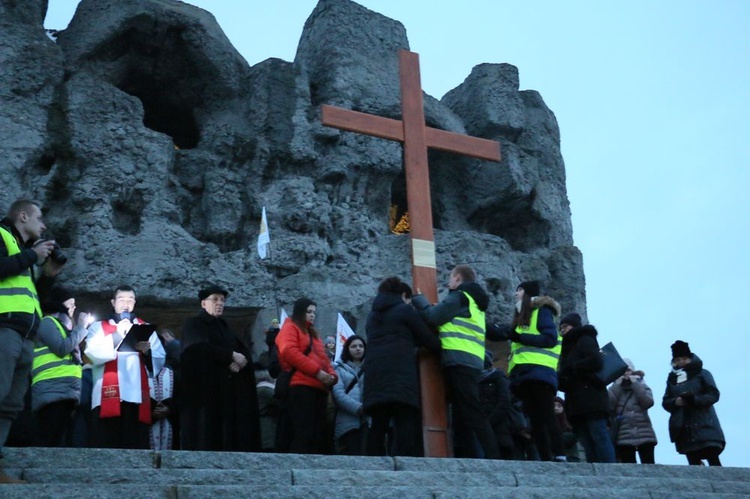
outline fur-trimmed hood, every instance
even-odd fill
[[[561,306],[552,298],[548,296],[539,296],[531,298],[531,304],[532,308],[539,308],[546,307],[550,308],[554,316],[558,317],[561,313]]]

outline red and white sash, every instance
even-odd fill
[[[118,358],[105,363],[102,384],[101,404],[100,413],[100,418],[116,417],[120,417],[120,394],[118,370]],[[140,376],[141,382],[141,402],[139,405],[139,421],[146,424],[151,424],[151,408],[148,378],[144,362],[139,353]],[[108,336],[116,332],[117,326],[109,321],[102,321],[101,324],[104,335]],[[134,319],[134,324],[143,324],[144,322],[139,319]]]

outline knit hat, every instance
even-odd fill
[[[74,298],[74,294],[69,290],[58,286],[51,289],[48,295],[41,305],[42,310],[45,314],[60,313],[68,314],[68,308],[62,304],[69,299]]]
[[[672,353],[672,358],[683,357],[691,357],[692,353],[689,347],[689,343],[679,340],[671,345]]]
[[[635,371],[633,362],[628,358],[622,358],[622,359],[626,364],[631,371]]]
[[[517,289],[520,288],[524,290],[525,294],[530,297],[539,296],[540,294],[540,287],[538,281],[524,281],[518,285]]]
[[[571,326],[575,328],[581,327],[582,323],[581,317],[577,312],[572,312],[565,315],[560,321],[560,325],[566,324]]]
[[[228,296],[228,292],[220,286],[216,285],[211,285],[201,290],[200,289],[198,296],[201,301],[206,299],[213,294],[222,294],[225,298]]]

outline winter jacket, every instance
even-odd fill
[[[437,353],[440,349],[440,341],[419,316],[416,310],[402,300],[401,295],[393,293],[379,293],[374,300],[371,312],[366,320],[367,350],[366,373],[363,389],[363,402],[366,410],[379,405],[394,403],[401,403],[418,409],[420,405],[418,372],[416,355],[418,346],[423,346]]]
[[[502,370],[495,368],[482,372],[479,381],[479,397],[483,412],[487,415],[496,437],[498,444],[501,448],[513,448],[511,416],[511,396],[507,376]]]
[[[301,330],[291,319],[287,317],[276,339],[282,370],[287,371],[297,368],[290,382],[290,386],[306,386],[325,391],[330,389],[316,378],[317,373],[321,370],[329,374],[337,376],[326,353],[322,341]],[[306,356],[305,353],[312,339],[312,349]]]
[[[668,376],[665,393],[662,402],[662,407],[670,413],[669,426],[670,440],[675,443],[677,452],[683,454],[711,447],[716,447],[723,449],[725,445],[725,438],[715,410],[713,406],[719,399],[720,393],[710,372],[704,369],[701,359],[697,355],[691,354],[692,361],[682,369],[688,375],[685,381],[679,382],[678,371],[673,370]],[[679,407],[675,405],[675,401],[679,396],[688,404]]]
[[[359,429],[362,421],[361,411],[362,407],[363,382],[364,376],[360,370],[362,366],[358,367],[354,365],[351,361],[347,362],[338,361],[335,366],[335,370],[338,376],[338,382],[333,386],[332,395],[337,409],[335,423],[335,437],[337,439],[349,431]],[[346,391],[351,385],[351,389],[346,394]],[[358,381],[354,381],[356,377]]]
[[[521,333],[506,327],[508,337],[512,342],[527,346],[549,349],[556,347],[560,337],[553,317],[560,315],[560,306],[553,298],[546,296],[532,298],[531,305],[537,315],[537,329],[540,334]],[[546,366],[531,364],[517,364],[508,372],[512,390],[517,389],[519,385],[526,381],[542,381],[557,390],[558,384],[557,370]]]
[[[87,330],[80,324],[71,331],[66,331],[67,336],[63,336],[58,326],[59,322],[51,317],[45,316],[42,320],[35,341],[35,359],[49,357],[46,363],[41,366],[36,366],[32,373],[32,411],[36,412],[42,407],[51,403],[66,400],[73,400],[78,404],[81,393],[81,369],[80,353],[73,354],[78,348],[79,343],[87,336]],[[71,370],[71,375],[49,377],[51,366],[53,370],[55,365],[66,366]]]
[[[423,319],[430,325],[440,329],[440,336],[442,344],[441,363],[443,367],[456,366],[462,366],[474,368],[480,371],[483,367],[485,351],[485,319],[484,314],[489,303],[489,297],[479,284],[470,280],[459,285],[455,290],[451,290],[446,298],[437,305],[431,305],[423,295],[418,295],[413,298],[413,302]]]
[[[624,377],[620,378],[613,383],[608,390],[610,405],[611,420],[619,419],[619,429],[614,444],[622,446],[632,446],[636,447],[647,443],[656,444],[657,440],[650,418],[647,411],[654,405],[652,390],[644,383],[642,371],[636,371],[630,376],[632,383],[623,383]]]
[[[577,417],[596,418],[600,417],[607,418],[609,411],[609,400],[606,386],[594,375],[602,366],[602,361],[598,343],[596,329],[590,325],[586,325],[569,330],[563,337],[559,368],[560,390],[566,393],[565,401],[566,415],[572,420]]]

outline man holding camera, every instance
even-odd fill
[[[24,397],[28,389],[33,358],[34,338],[41,319],[41,310],[37,287],[41,290],[50,289],[53,279],[60,271],[64,262],[56,261],[49,257],[57,246],[53,240],[40,240],[45,227],[40,206],[35,202],[21,199],[12,204],[6,217],[0,221],[0,236],[2,240],[0,247],[0,453],[6,441],[13,421],[24,405]],[[24,483],[0,472],[0,483]],[[42,266],[43,274],[36,283],[35,266]]]

